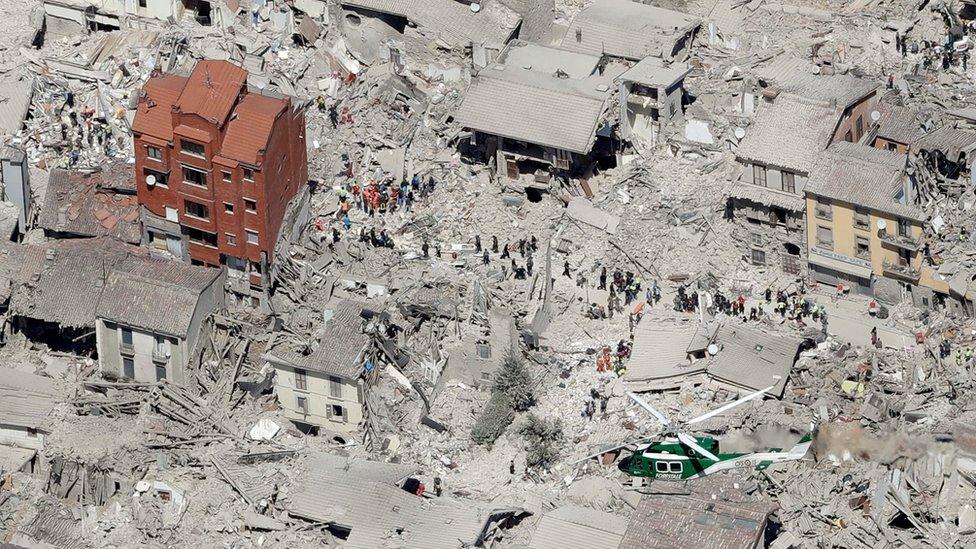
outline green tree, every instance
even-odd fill
[[[535,403],[535,397],[532,376],[520,355],[514,350],[510,350],[505,356],[501,367],[495,380],[494,391],[503,393],[508,396],[515,411],[525,411]]]
[[[528,466],[549,469],[556,461],[560,455],[565,438],[562,428],[562,423],[560,419],[543,419],[534,414],[529,414],[524,424],[520,427],[519,432],[524,439],[527,451],[526,462]]]
[[[476,444],[491,445],[497,440],[514,419],[514,411],[511,401],[506,394],[495,390],[474,424],[471,435]]]

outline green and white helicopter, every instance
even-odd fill
[[[761,396],[774,387],[768,387],[715,409],[695,418],[679,424],[673,422],[634,393],[627,393],[628,397],[653,416],[662,424],[663,432],[654,438],[644,439],[621,445],[588,457],[593,457],[618,449],[634,446],[633,452],[618,464],[620,470],[631,476],[660,480],[689,480],[732,469],[748,469],[763,470],[775,463],[802,459],[807,453],[812,441],[812,435],[805,435],[788,451],[776,447],[764,452],[743,453],[739,452],[721,452],[718,439],[708,437],[695,437],[685,433],[684,428],[713,417]]]

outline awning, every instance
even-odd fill
[[[811,264],[858,277],[864,279],[870,280],[872,273],[872,268],[852,263],[835,258],[826,256],[821,253],[815,253],[816,249],[812,249],[807,260]]]

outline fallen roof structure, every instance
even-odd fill
[[[601,511],[574,505],[565,505],[543,515],[539,521],[528,547],[530,549],[617,549],[628,526],[628,520],[622,517]]]
[[[646,318],[635,327],[634,343],[624,380],[630,390],[637,391],[650,391],[676,389],[685,381],[697,375],[704,374],[706,364],[695,360],[692,354],[704,351],[714,332],[714,326],[710,329],[692,321],[670,324],[656,323]],[[706,329],[704,347],[698,333]]]
[[[0,369],[0,426],[11,426],[25,429],[42,430],[51,418],[51,413],[56,403],[58,393],[53,379],[5,367]]]
[[[420,2],[393,0],[341,0],[341,5],[345,8],[362,9],[405,18],[414,25],[436,36],[453,47],[464,47],[473,44],[482,45],[499,49],[505,45],[514,34],[523,18],[500,0],[486,0],[479,3],[479,9],[475,10],[464,3],[451,0],[427,0]]]
[[[781,91],[790,93],[843,110],[876,92],[880,85],[875,81],[865,78],[860,78],[848,75],[822,75],[813,73],[820,69],[808,61],[784,54],[765,66],[755,71],[759,78]]]
[[[690,42],[694,32],[701,26],[701,19],[689,14],[627,0],[598,0],[581,10],[572,21],[560,45],[562,49],[598,56],[603,54],[635,61],[649,56],[667,58],[686,41]]]
[[[713,380],[737,390],[756,391],[772,386],[767,395],[781,398],[793,366],[798,356],[801,343],[799,339],[774,335],[742,325],[723,325],[717,331],[711,343],[718,346],[718,353],[711,357],[706,368],[706,374]]]
[[[811,171],[820,155],[828,146],[840,115],[839,111],[820,102],[791,94],[780,94],[771,105],[767,105],[758,114],[753,124],[749,127],[736,152],[738,158],[767,165],[775,166],[806,174]],[[805,128],[803,132],[796,132],[797,127]],[[797,187],[797,192],[802,193],[802,189]]]
[[[38,216],[37,225],[54,236],[67,237],[87,237],[110,236],[131,244],[139,244],[142,237],[142,228],[139,222],[139,204],[134,192],[134,176],[130,165],[116,161],[96,170],[72,171],[56,168],[51,171],[44,203]],[[133,187],[130,191],[123,194],[116,191],[120,188]]]
[[[618,549],[668,549],[698,547],[706,547],[718,549],[751,549],[762,547],[767,520],[775,506],[765,498],[746,494],[734,478],[713,475],[682,485],[688,493],[660,494],[646,495],[640,500]]]
[[[446,498],[427,499],[375,478],[390,477],[389,473],[382,473],[374,466],[357,465],[347,468],[330,466],[320,469],[309,469],[297,478],[294,484],[295,490],[287,496],[286,508],[290,515],[330,525],[349,532],[342,546],[352,549],[373,549],[391,543],[406,547],[423,547],[427,549],[454,549],[467,544],[478,545],[484,540],[488,526],[499,516],[510,514],[515,510],[493,511]]]

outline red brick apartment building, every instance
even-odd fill
[[[144,241],[154,253],[168,254],[198,265],[227,266],[229,278],[249,282],[252,295],[264,295],[268,267],[288,203],[307,181],[304,111],[288,97],[268,95],[247,89],[247,71],[226,61],[201,60],[188,77],[174,74],[154,74],[144,85],[133,124],[135,165],[138,201],[143,207]]]

